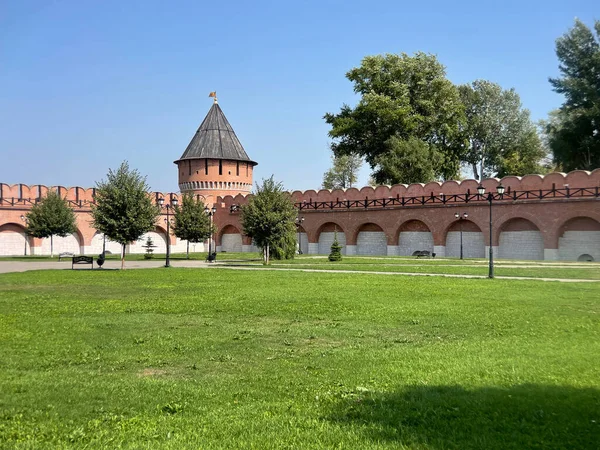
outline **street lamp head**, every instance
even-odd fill
[[[174,207],[176,207],[178,204],[178,200],[177,198],[173,198],[171,201],[171,205]]]
[[[205,206],[204,210],[205,214],[209,214],[210,210],[208,206]]]
[[[460,216],[460,214],[459,213],[455,213],[454,215],[456,219],[457,217],[457,220]]]
[[[501,184],[499,184],[496,188],[498,194],[503,195],[505,191],[505,189],[503,185]]]
[[[215,214],[217,210],[217,209],[214,205],[211,210],[212,214]]]
[[[158,204],[162,207],[164,204],[164,197],[163,199],[162,197],[158,199]]]
[[[485,193],[485,189],[483,185],[481,184],[477,187],[477,191],[479,195],[484,195]]]
[[[464,212],[466,213],[463,213],[463,216],[465,219],[468,218],[468,213]]]
[[[20,218],[22,221],[25,221],[25,216],[23,215],[21,215]]]

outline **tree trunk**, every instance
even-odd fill
[[[189,259],[189,239],[187,242],[187,259]]]
[[[121,269],[123,270],[125,267],[125,252],[126,244],[122,244],[121,259]]]
[[[478,170],[477,168],[477,164],[475,163],[472,164],[473,175],[475,180],[479,180]]]
[[[51,244],[51,258],[53,258],[53,235],[50,236]]]
[[[270,254],[269,244],[267,244],[266,249],[266,262],[267,266],[269,264],[269,260]]]

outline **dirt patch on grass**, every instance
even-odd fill
[[[167,374],[167,371],[162,369],[152,368],[146,368],[139,372],[138,372],[137,376],[141,378],[144,377],[153,377],[162,376]]]

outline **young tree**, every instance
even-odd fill
[[[554,156],[554,160],[565,171],[578,169],[591,170],[600,166],[600,19],[594,22],[595,33],[577,18],[574,27],[556,41],[556,53],[560,63],[559,69],[562,76],[558,78],[551,78],[550,82],[556,92],[565,95],[565,100],[558,114],[550,120],[546,128],[549,144]]]
[[[341,251],[342,247],[339,243],[337,237],[337,231],[335,231],[334,234],[334,239],[332,244],[330,248],[330,253],[328,257],[328,260],[333,262],[342,260],[342,256]]]
[[[46,195],[40,202],[35,204],[27,215],[28,222],[27,233],[31,236],[39,238],[45,238],[50,237],[51,258],[53,256],[53,235],[64,237],[76,231],[76,221],[74,212],[69,206],[67,200],[60,197],[56,191],[49,190]]]
[[[295,220],[297,213],[289,194],[283,190],[282,184],[274,181],[273,176],[257,185],[255,195],[251,197],[248,203],[241,208],[241,220],[244,232],[248,236],[253,239],[257,246],[262,249],[263,263],[269,264],[271,253],[274,249],[274,256],[281,256],[289,258],[293,258],[296,240],[295,236],[296,230]]]
[[[497,84],[484,80],[478,80],[473,83],[459,86],[460,96],[465,108],[466,122],[462,130],[464,141],[468,143],[464,161],[471,165],[475,179],[481,180],[485,176],[496,174],[505,175],[521,175],[539,171],[541,160],[545,154],[535,126],[530,120],[529,111],[522,108],[520,98],[514,89],[504,90]]]
[[[91,205],[92,211],[93,226],[113,241],[120,243],[122,247],[121,258],[121,268],[125,269],[125,248],[128,243],[137,240],[145,233],[155,229],[160,210],[158,206],[154,204],[148,194],[149,188],[146,182],[146,178],[141,176],[137,170],[130,170],[127,162],[123,162],[116,171],[109,169],[106,181],[102,180],[96,183],[95,203]]]
[[[338,156],[332,155],[332,168],[327,171],[324,175],[322,185],[324,189],[346,189],[352,187],[358,178],[358,173],[363,163],[362,157],[358,155],[344,155]]]
[[[386,158],[391,157],[389,139],[394,138],[401,140],[418,139],[444,156],[438,159],[434,171],[435,177],[448,179],[458,175],[463,146],[458,142],[460,125],[464,120],[464,113],[457,89],[446,77],[444,66],[439,63],[435,56],[419,52],[412,56],[405,54],[397,55],[393,54],[370,56],[363,59],[360,66],[349,71],[346,76],[354,85],[354,91],[362,96],[355,109],[344,104],[338,114],[325,113],[324,119],[332,127],[328,135],[334,140],[331,146],[335,155],[358,155],[363,157],[374,171],[373,175],[377,183],[400,183],[406,180],[396,177],[403,172],[390,173],[387,168],[391,164],[382,164]],[[422,148],[413,148],[418,152]],[[404,149],[411,150],[413,146]]]
[[[183,195],[181,204],[174,207],[174,223],[172,227],[174,235],[183,240],[187,240],[187,259],[189,259],[189,242],[197,243],[204,241],[211,237],[212,231],[210,227],[210,218],[204,211],[205,205],[201,199],[189,193]]]

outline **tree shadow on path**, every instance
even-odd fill
[[[393,393],[381,393],[360,389],[337,396],[328,419],[339,424],[359,428],[376,442],[421,449],[600,449],[600,390],[593,388],[580,388],[526,384],[507,388],[493,388],[465,389],[460,386],[406,386]]]

